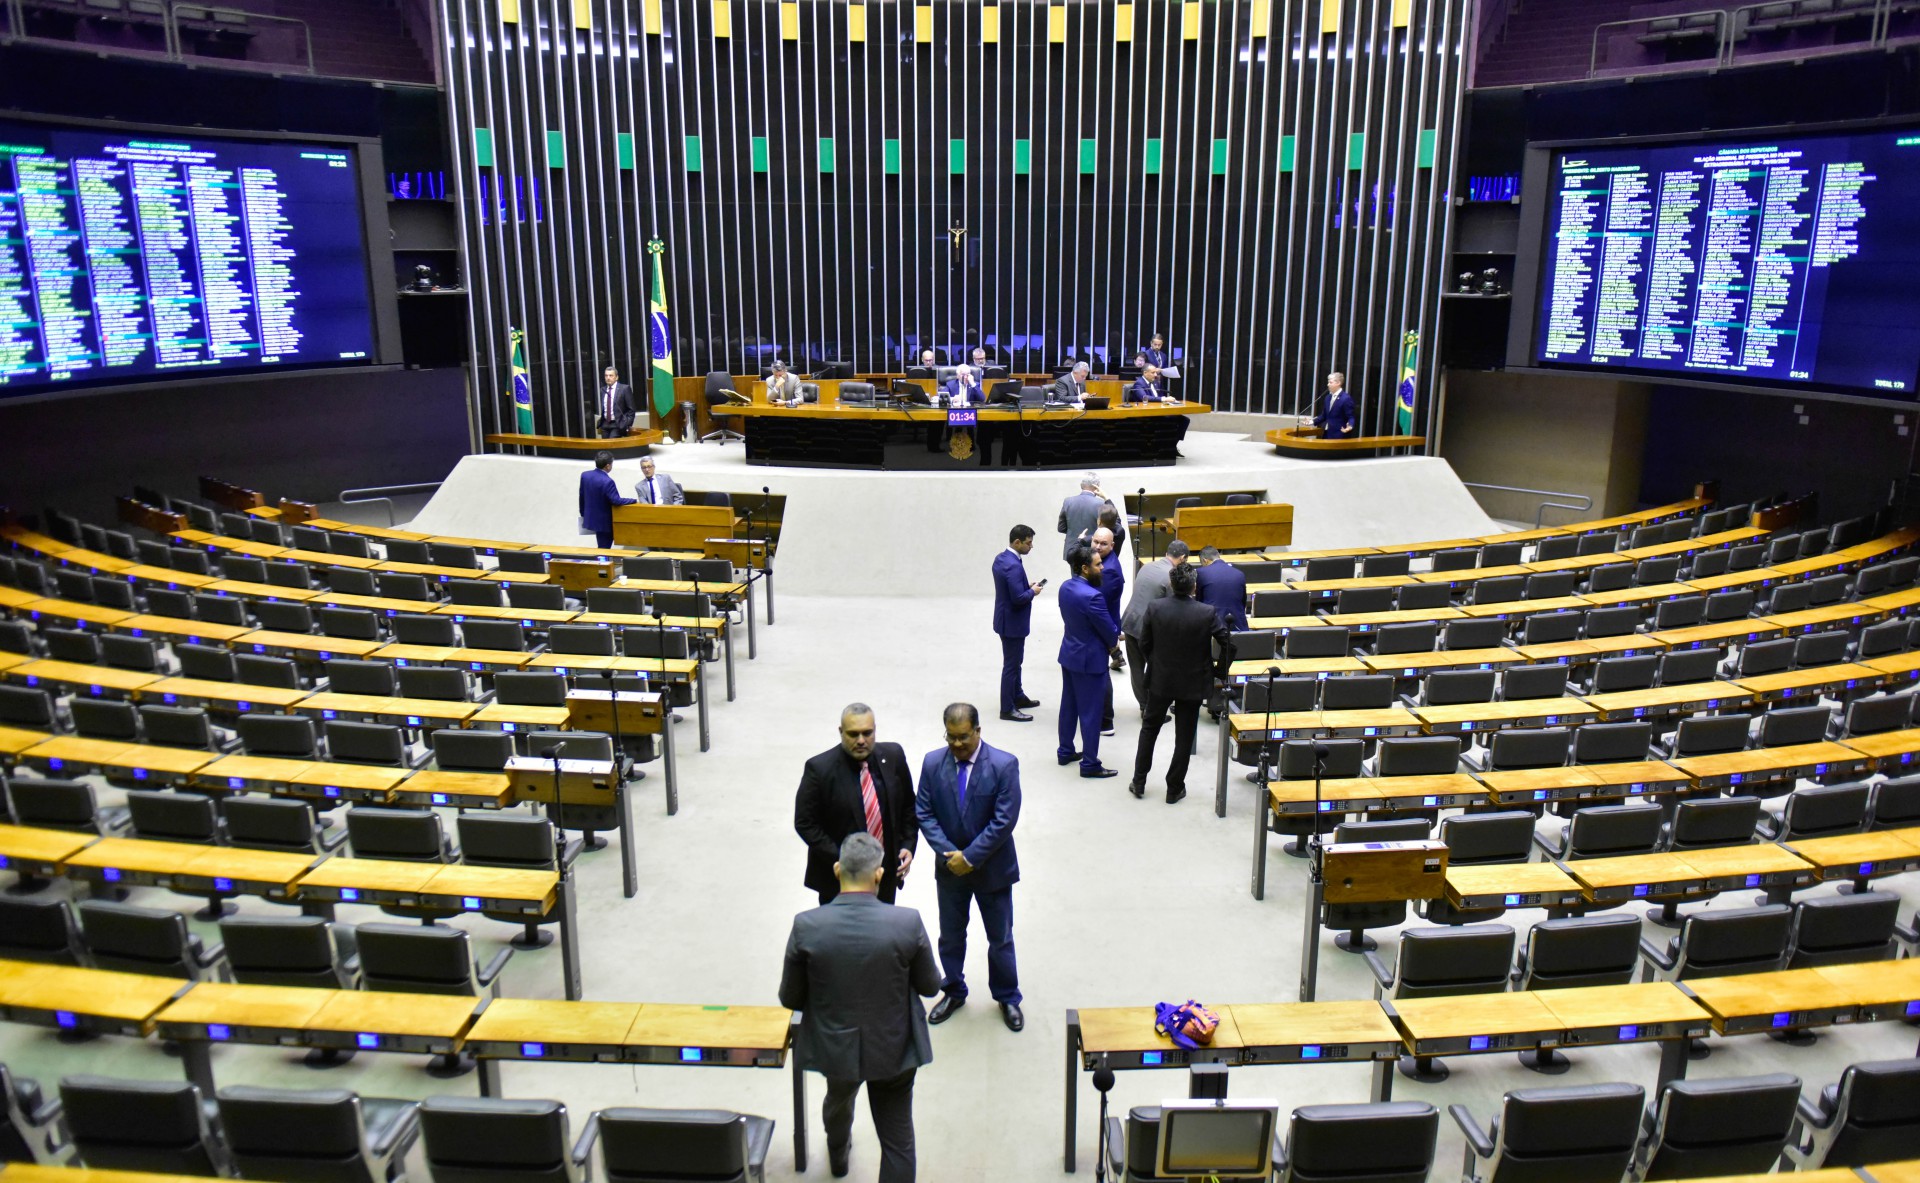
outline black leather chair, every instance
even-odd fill
[[[357,806],[347,811],[346,824],[352,851],[355,857],[419,862],[450,863],[458,861],[460,851],[446,838],[440,816],[431,809],[398,809]]]
[[[1754,728],[1754,747],[1780,747],[1822,741],[1832,720],[1832,711],[1824,705],[1770,710],[1762,714]]]
[[[1556,664],[1524,666],[1509,666],[1501,674],[1501,700],[1513,701],[1563,697],[1566,693],[1568,666]]]
[[[1624,657],[1604,658],[1595,663],[1589,686],[1591,693],[1604,693],[1648,689],[1653,685],[1659,671],[1661,658],[1654,654]]]
[[[1494,771],[1561,766],[1565,764],[1572,741],[1571,734],[1567,728],[1555,727],[1539,729],[1508,729],[1494,732],[1484,753],[1468,753],[1466,763],[1486,771]]]
[[[1897,936],[1900,896],[1885,892],[1860,892],[1812,898],[1794,905],[1795,915],[1793,949],[1785,966],[1790,969],[1895,959],[1899,949]]]
[[[1678,801],[1668,829],[1665,849],[1679,851],[1745,844],[1753,841],[1762,810],[1760,798],[1748,796],[1703,797]]]
[[[1364,743],[1357,739],[1291,740],[1264,745],[1269,780],[1312,780],[1315,774],[1316,747],[1323,752],[1323,779],[1345,779],[1361,776],[1363,769]],[[1323,834],[1339,823],[1339,817],[1307,813],[1273,816],[1269,810],[1269,827],[1273,832],[1291,835],[1295,839],[1284,846],[1285,853],[1298,858],[1307,858],[1306,840],[1318,824]],[[1248,778],[1257,784],[1261,771],[1257,766]],[[1395,907],[1392,903],[1379,906],[1390,911]],[[1401,921],[1391,920],[1381,923],[1392,924]],[[1404,919],[1404,907],[1398,914]]]
[[[405,1177],[405,1155],[419,1136],[418,1102],[393,1098],[362,1097],[348,1090],[297,1090],[234,1086],[220,1089],[217,1095],[221,1131],[237,1174],[241,1177],[307,1183],[384,1183]]]
[[[521,813],[461,813],[456,822],[464,864],[534,870],[564,870],[572,865],[585,845],[578,839],[566,839],[563,849],[557,841],[555,826],[545,818]],[[482,913],[489,918],[523,926],[523,932],[510,941],[516,948],[529,949],[544,947],[554,938],[540,926],[560,920],[560,908],[541,913],[490,911]]]
[[[514,753],[512,737],[508,733],[494,731],[447,728],[430,732],[430,741],[437,767],[440,771],[501,772]]]
[[[1893,829],[1920,826],[1920,775],[1893,778],[1873,785],[1870,792],[1869,811],[1870,815],[1869,830]]]
[[[1493,542],[1485,544],[1479,549],[1478,566],[1484,568],[1515,565],[1521,561],[1525,544],[1517,542]]]
[[[434,562],[429,544],[421,540],[392,538],[383,540],[382,544],[387,562],[406,563],[426,565]]]
[[[1537,923],[1529,931],[1514,970],[1515,989],[1522,991],[1630,984],[1639,966],[1640,920],[1633,915],[1622,914],[1551,919]],[[1571,1065],[1568,1059],[1549,1047],[1518,1054],[1522,1066],[1547,1074],[1563,1074]]]
[[[1651,853],[1660,847],[1665,813],[1659,806],[1648,802],[1612,806],[1592,806],[1575,810],[1559,841],[1536,836],[1537,845],[1553,859],[1585,859]]]
[[[721,1110],[671,1110],[621,1107],[601,1110],[594,1116],[599,1128],[600,1155],[608,1183],[764,1183],[766,1159],[776,1123],[771,1119]]]
[[[1706,682],[1715,678],[1721,661],[1720,651],[1711,647],[1670,652],[1660,657],[1658,682],[1661,686],[1670,686]]]
[[[1577,639],[1585,622],[1585,612],[1577,610],[1565,610],[1531,615],[1522,622],[1519,641],[1523,645],[1535,645],[1559,643]]]
[[[443,1096],[425,1098],[418,1111],[426,1162],[435,1183],[583,1183],[590,1178],[590,1155],[599,1125],[590,1119],[578,1142],[571,1142],[567,1108],[558,1101]]]
[[[1647,1181],[1768,1172],[1784,1151],[1799,1099],[1800,1080],[1788,1073],[1752,1077],[1673,1081],[1664,1086],[1636,1159],[1636,1175]]]
[[[317,611],[317,621],[322,634],[331,637],[372,642],[381,640],[380,617],[371,611],[357,608],[323,607]]]
[[[1252,591],[1249,616],[1259,618],[1282,616],[1309,616],[1313,611],[1310,593],[1288,589]]]
[[[128,744],[139,742],[139,716],[134,704],[121,701],[80,697],[75,696],[68,704],[76,734],[83,738],[120,741]]]
[[[469,937],[461,930],[438,925],[412,926],[375,922],[357,925],[353,931],[360,962],[363,986],[366,990],[499,997],[499,975],[515,950],[502,949],[483,967],[477,966],[470,951]]]
[[[1286,636],[1284,644],[1284,656],[1288,659],[1348,656],[1351,646],[1349,630],[1343,627],[1320,627],[1291,630]]]
[[[712,371],[707,374],[705,380],[704,400],[711,412],[712,408],[732,404],[743,404],[751,400],[733,388],[731,376],[723,371]],[[744,441],[744,435],[726,426],[731,420],[713,418],[716,429],[698,437],[698,442],[703,443],[711,439],[718,439],[723,445],[729,441]],[[683,438],[687,432],[683,428]]]
[[[1786,796],[1783,810],[1777,819],[1762,817],[1760,833],[1770,840],[1789,842],[1793,840],[1862,832],[1866,826],[1871,788],[1865,781],[1797,788]]]
[[[482,620],[475,618],[461,622],[461,634],[467,648],[521,652],[534,652],[537,648],[530,644],[524,625],[519,621]],[[524,670],[515,673],[525,675]]]
[[[354,990],[359,986],[358,958],[347,947],[352,933],[318,916],[242,916],[226,918],[219,926],[233,980],[242,984]]]
[[[637,615],[646,613],[645,592],[637,588],[595,587],[586,589],[585,602],[588,612]]]
[[[200,1089],[189,1082],[123,1080],[89,1074],[62,1078],[60,1089],[65,1118],[81,1162],[90,1168],[172,1174],[216,1176],[231,1174],[229,1157],[214,1130]]]
[[[376,572],[377,594],[383,598],[412,600],[422,602],[432,601],[434,597],[432,587],[427,578],[419,573]]]
[[[1497,672],[1490,669],[1441,671],[1430,674],[1424,679],[1418,705],[1434,706],[1492,702],[1495,694]]]
[[[1507,623],[1502,619],[1467,619],[1447,622],[1442,631],[1443,648],[1450,651],[1492,648],[1500,647],[1505,639]]]
[[[125,807],[99,807],[93,788],[86,782],[39,778],[14,777],[3,781],[12,819],[18,825],[108,836],[127,827],[130,820]]]
[[[255,756],[282,757],[312,760],[318,756],[318,736],[314,720],[301,716],[260,714],[244,714],[237,721],[237,730],[243,747],[247,754]]]
[[[1791,943],[1793,910],[1782,903],[1753,908],[1702,912],[1686,917],[1680,933],[1663,948],[1642,937],[1641,944],[1645,981],[1680,981],[1701,978],[1777,971],[1785,967]],[[1705,1058],[1712,1050],[1702,1041],[1695,1040],[1689,1053],[1691,1058]]]
[[[411,613],[397,613],[387,618],[395,642],[399,644],[438,647],[460,647],[461,639],[453,617]],[[517,622],[510,622],[517,628]]]
[[[1911,694],[1877,695],[1857,700],[1847,705],[1836,739],[1880,733],[1906,727],[1912,714],[1913,698]]]
[[[1276,1174],[1280,1183],[1319,1183],[1336,1180],[1340,1183],[1424,1183],[1432,1167],[1438,1130],[1438,1112],[1429,1103],[1404,1101],[1373,1104],[1343,1104],[1304,1106],[1293,1111],[1286,1143],[1276,1157]]]
[[[1617,723],[1593,723],[1579,728],[1575,733],[1572,755],[1572,764],[1589,764],[1643,761],[1647,759],[1652,740],[1652,724],[1645,722],[1621,722]]]
[[[1859,1063],[1849,1066],[1836,1084],[1825,1087],[1816,1099],[1799,1098],[1795,1120],[1785,1151],[1785,1160],[1799,1170],[1857,1167],[1920,1158],[1920,1059],[1908,1058]]]
[[[1587,570],[1585,590],[1591,593],[1598,593],[1625,589],[1633,584],[1633,565],[1626,562],[1607,563]]]
[[[1236,660],[1271,660],[1277,656],[1278,636],[1275,631],[1266,629],[1252,630],[1238,630],[1230,633]]]
[[[397,683],[392,662],[336,659],[324,662],[328,692],[383,697],[391,697],[397,695]]]
[[[1584,635],[1589,638],[1598,638],[1630,635],[1636,631],[1643,617],[1641,609],[1633,604],[1594,608],[1588,612]]]
[[[1747,747],[1752,719],[1745,715],[1687,717],[1680,721],[1670,739],[1663,745],[1657,745],[1663,754],[1673,759],[1741,751]]]
[[[175,644],[173,653],[180,666],[181,676],[201,680],[227,682],[237,681],[237,667],[234,654],[230,651],[212,646],[191,644]]]
[[[39,962],[69,966],[88,966],[90,961],[68,901],[62,898],[42,897],[28,898],[10,894],[0,896],[0,959]]]
[[[507,586],[507,599],[510,606],[517,609],[565,610],[565,590],[556,584],[514,583]]]
[[[336,850],[347,840],[344,828],[326,829],[318,824],[312,806],[305,800],[251,796],[233,796],[221,803],[229,844],[238,847],[297,853],[323,854]]]
[[[193,981],[228,980],[222,944],[207,947],[188,929],[185,917],[174,911],[100,900],[86,900],[77,905],[79,924],[89,963],[97,968],[157,976],[176,977]]]
[[[399,697],[443,701],[468,701],[470,694],[470,684],[465,670],[455,667],[402,666],[397,671]]]
[[[1391,675],[1379,674],[1329,678],[1324,681],[1321,693],[1321,708],[1328,711],[1362,709],[1383,709],[1393,705],[1395,681]]]
[[[1465,1105],[1451,1104],[1447,1111],[1465,1135],[1467,1146],[1463,1167],[1463,1183],[1621,1183],[1631,1164],[1640,1133],[1645,1092],[1639,1085],[1611,1083],[1510,1091],[1504,1095],[1501,1113],[1486,1131],[1481,1128]]]
[[[53,698],[43,689],[0,684],[0,724],[49,731],[57,729],[58,719]]]
[[[1449,847],[1449,866],[1471,866],[1526,862],[1531,855],[1535,816],[1524,810],[1457,814],[1441,819],[1438,838]],[[1429,923],[1455,925],[1492,921],[1505,913],[1505,906],[1482,909],[1460,908],[1442,896],[1426,902],[1423,915]]]
[[[1398,960],[1391,970],[1371,951],[1363,954],[1376,980],[1375,998],[1397,999],[1505,992],[1508,988],[1516,938],[1515,930],[1502,924],[1404,930],[1400,935]],[[1448,1077],[1448,1069],[1431,1056],[1401,1056],[1398,1070],[1410,1079],[1433,1084]]]
[[[1104,1133],[1105,1143],[1103,1149],[1108,1167],[1108,1177],[1119,1183],[1179,1183],[1180,1177],[1157,1174],[1159,1129],[1163,1111],[1160,1106],[1136,1106],[1129,1110],[1124,1121],[1118,1116],[1108,1116]],[[1275,1147],[1280,1144],[1276,1130]]]
[[[0,1108],[4,1108],[5,1121],[0,1123],[0,1163],[33,1163],[49,1166],[63,1165],[72,1153],[63,1119],[63,1105],[58,1097],[47,1097],[38,1080],[14,1075],[5,1064],[0,1064]]]
[[[1426,610],[1451,607],[1451,588],[1444,582],[1403,584],[1397,589],[1396,608],[1400,610]],[[1436,566],[1436,570],[1443,569]]]

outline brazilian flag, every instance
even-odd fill
[[[1401,434],[1411,434],[1413,430],[1416,388],[1417,353],[1419,337],[1416,331],[1409,331],[1404,334],[1401,376],[1397,396],[1397,413],[1398,429]]]
[[[509,394],[514,407],[517,432],[530,435],[534,429],[534,423],[530,381],[524,357],[524,333],[517,329],[510,329],[511,356]]]
[[[674,406],[672,336],[668,313],[663,261],[665,244],[657,238],[648,242],[647,249],[653,257],[653,274],[650,303],[650,324],[653,403],[656,413],[664,419]]]

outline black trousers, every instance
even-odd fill
[[[596,427],[598,438],[603,439],[610,439],[625,436],[628,432],[620,428],[617,421],[602,419],[597,422]]]
[[[866,1080],[869,1108],[882,1149],[879,1183],[914,1183],[916,1172],[916,1156],[912,1114],[912,1094],[916,1069],[910,1069],[891,1080]],[[850,1142],[855,1100],[862,1081],[837,1081],[829,1078],[823,1112],[829,1155],[844,1154]]]
[[[606,530],[600,530],[594,531],[597,546],[604,548],[611,547],[613,542],[611,527]]]
[[[1147,709],[1149,696],[1146,681],[1146,660],[1138,639],[1126,634],[1123,638],[1125,656],[1127,661],[1131,687],[1135,700],[1144,713]]]
[[[1170,793],[1185,791],[1185,779],[1195,740],[1200,700],[1177,700],[1149,693],[1138,743],[1132,783],[1144,784],[1150,772],[1157,738],[1167,711],[1171,707],[1174,723],[1174,748],[1166,782]]]

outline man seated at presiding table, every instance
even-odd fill
[[[1075,363],[1069,373],[1062,376],[1055,381],[1050,397],[1052,401],[1078,404],[1083,398],[1090,371],[1089,365],[1084,360]]]
[[[1139,377],[1126,389],[1122,401],[1127,404],[1144,403],[1156,403],[1164,401],[1175,401],[1165,392],[1159,367],[1148,363]]]
[[[771,372],[765,380],[767,403],[789,407],[801,405],[803,399],[799,389],[799,379],[788,371],[787,363],[777,357],[771,364]]]
[[[955,376],[946,383],[944,391],[949,397],[951,405],[959,407],[984,405],[985,394],[980,381],[980,371],[972,366],[963,364],[955,368]]]

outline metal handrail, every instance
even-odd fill
[[[389,529],[395,524],[392,499],[389,495],[436,491],[444,482],[435,482],[373,487],[343,490],[333,500],[340,504],[384,504],[387,512]]]
[[[1836,40],[1834,45],[1811,50],[1818,53],[1821,49],[1836,52],[1884,46],[1891,17],[1891,0],[1875,0],[1871,13],[1870,35],[1865,41],[1840,42]],[[1729,18],[1727,33],[1721,57],[1721,64],[1731,65],[1735,57],[1737,44],[1743,32],[1751,28],[1747,15],[1780,2],[1780,0],[1762,0],[1728,10]],[[1796,56],[1806,56],[1810,47],[1802,47],[1791,51]],[[1765,32],[1769,26],[1763,26],[1761,31]]]
[[[1683,20],[1693,16],[1713,15],[1716,41],[1715,64],[1723,62],[1728,51],[1729,12],[1723,8],[1709,8],[1677,13],[1663,13],[1657,16],[1645,16],[1605,22],[1595,26],[1590,54],[1588,78],[1594,78],[1597,72],[1597,60],[1604,29],[1645,25],[1657,20]]]
[[[1545,508],[1563,508],[1581,511],[1592,509],[1593,501],[1592,496],[1570,492],[1545,490],[1472,482],[1461,482],[1465,487],[1479,489],[1537,495],[1546,498],[1566,498],[1571,500],[1563,501],[1543,500],[1537,508],[1534,526],[1541,529]]]
[[[313,42],[310,26],[303,20],[271,14],[256,13],[245,10],[200,3],[196,1],[189,5],[211,13],[242,16],[249,19],[300,27],[306,54],[306,71],[310,74],[315,73],[313,53]],[[167,10],[167,17],[170,34],[173,40],[176,58],[183,61],[189,56],[185,54],[179,31],[178,0],[171,0]],[[280,63],[251,63],[261,65]]]
[[[242,59],[209,58],[185,53],[177,7],[181,0],[170,0],[160,20],[165,46],[157,55],[169,61],[185,63],[189,61],[218,61],[228,65],[299,71],[299,63],[249,61]],[[234,15],[269,26],[299,26],[305,54],[305,72],[316,74],[311,26],[303,20],[188,0],[189,6],[213,14]],[[134,50],[102,45],[84,44],[68,40],[35,36],[27,32],[24,0],[4,0],[4,8],[9,16],[8,38],[50,45],[80,46],[86,50],[105,53],[126,53],[136,56],[156,56],[152,51]]]

